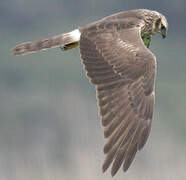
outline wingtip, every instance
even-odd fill
[[[113,178],[116,174],[118,172],[114,170],[116,169],[112,169],[111,171],[111,175]]]
[[[105,173],[107,169],[103,164],[102,169],[102,173]]]
[[[107,164],[103,164],[102,168],[102,172],[105,173],[109,166]],[[115,170],[114,172],[112,168],[111,172],[111,176],[114,177],[117,171],[115,173]]]
[[[105,173],[109,166],[109,164],[105,162],[107,161],[105,160],[102,166],[102,172]]]
[[[123,165],[123,171],[125,172],[129,169],[130,165]]]

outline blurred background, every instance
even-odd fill
[[[0,122],[0,180],[86,180],[90,179],[97,180],[111,180],[110,170],[103,175],[101,169],[104,160],[103,147],[104,143],[103,132],[97,110],[94,86],[90,85],[81,64],[77,48],[67,52],[63,52],[58,48],[26,56],[16,57],[12,55],[10,50],[14,45],[26,41],[37,40],[72,30],[87,23],[120,11],[141,8],[146,8],[159,11],[167,17],[169,24],[169,32],[167,38],[163,41],[159,35],[152,38],[151,49],[157,57],[158,63],[158,74],[156,86],[156,103],[152,130],[148,142],[142,151],[138,153],[134,162],[127,173],[120,172],[112,179],[139,180],[155,180],[160,179],[169,180],[186,179],[186,63],[186,25],[185,18],[186,0],[158,0],[154,1],[136,0],[42,0],[0,0],[0,7]]]

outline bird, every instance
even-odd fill
[[[81,60],[87,75],[91,83],[95,85],[99,111],[106,141],[104,148],[105,159],[102,168],[103,173],[111,166],[111,175],[114,176],[122,166],[123,171],[126,172],[132,163],[137,152],[143,148],[147,141],[151,129],[155,100],[155,80],[157,72],[157,63],[155,55],[149,49],[152,35],[160,33],[164,39],[167,35],[168,29],[168,23],[164,15],[156,11],[145,9],[136,9],[134,10],[124,11],[108,16],[96,21],[78,28],[70,32],[62,34],[39,41],[27,42],[15,46],[12,50],[14,55],[23,55],[51,48],[58,47],[65,51],[79,46]]]

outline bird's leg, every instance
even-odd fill
[[[77,47],[79,44],[79,42],[72,42],[72,43],[64,45],[65,46],[60,46],[60,48],[63,52],[64,51]]]

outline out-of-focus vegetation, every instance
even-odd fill
[[[185,154],[186,148],[186,67],[185,14],[186,0],[160,0],[152,1],[124,0],[92,0],[88,1],[78,0],[52,0],[5,0],[0,2],[0,95],[0,180],[39,180],[78,179],[83,180],[92,179],[96,180],[111,179],[110,173],[102,174],[101,169],[104,158],[102,150],[104,142],[96,105],[95,90],[89,83],[83,70],[77,49],[62,53],[59,48],[31,55],[18,57],[12,56],[10,49],[15,45],[24,41],[40,39],[71,30],[92,21],[119,11],[140,8],[147,8],[159,11],[167,16],[169,24],[169,31],[167,39],[162,40],[160,36],[153,37],[151,49],[157,57],[158,63],[158,74],[156,88],[156,107],[151,135],[145,148],[138,154],[134,163],[125,175],[121,170],[115,179],[140,180],[153,180],[162,179],[167,180],[186,179],[185,169],[186,165],[186,158]]]

